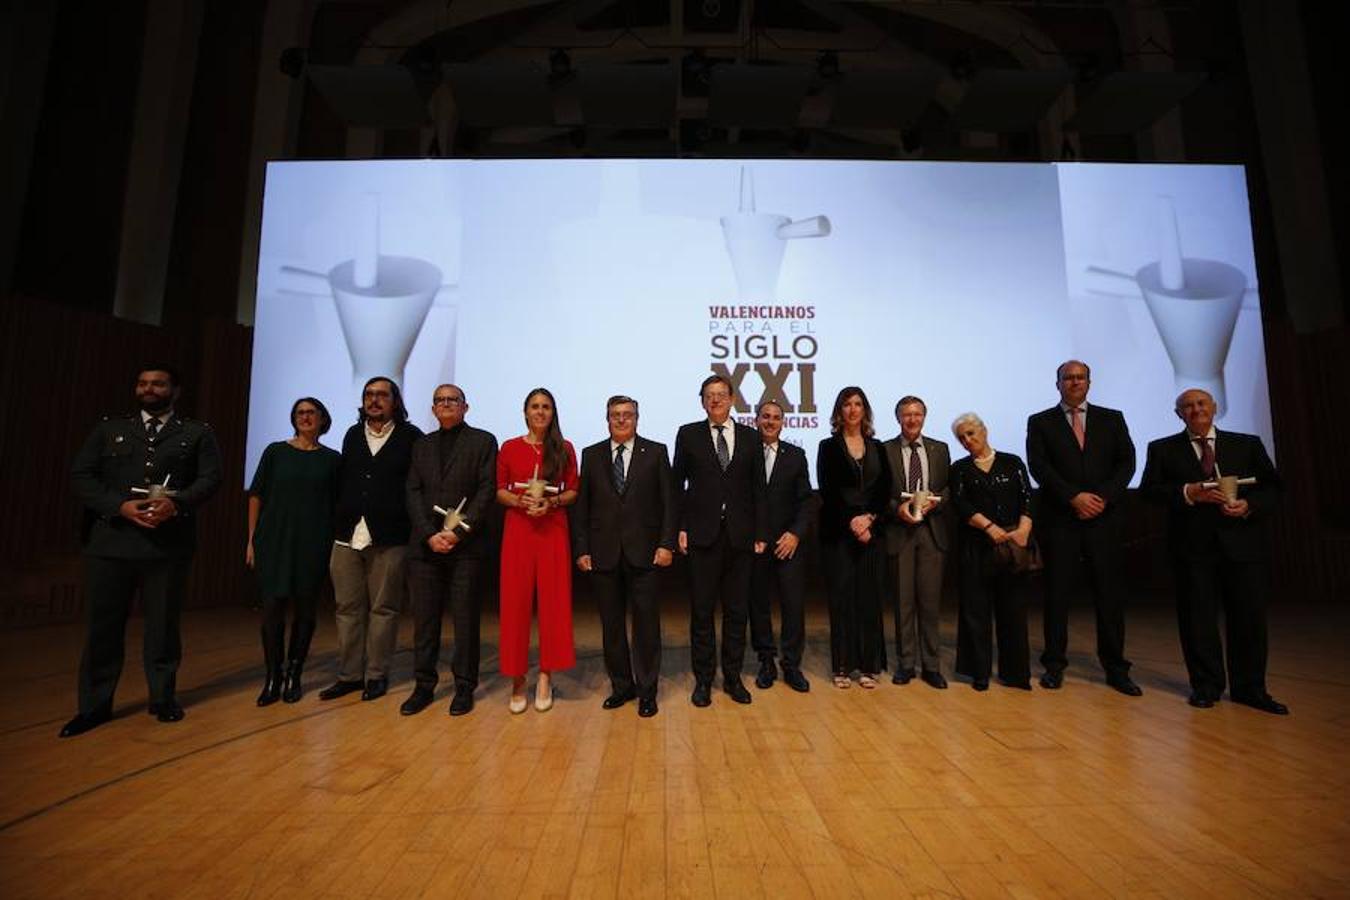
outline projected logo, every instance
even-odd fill
[[[743,166],[740,171],[738,211],[720,218],[724,240],[738,286],[738,304],[709,306],[709,319],[711,370],[732,382],[737,419],[751,425],[755,405],[771,398],[783,405],[786,428],[816,429],[815,371],[819,345],[815,330],[817,309],[812,305],[780,305],[777,301],[778,282],[788,242],[797,239],[827,237],[832,229],[827,216],[819,215],[794,221],[787,215],[757,212],[752,170]],[[746,397],[756,396],[753,404]]]
[[[1090,265],[1091,274],[1106,275],[1134,282],[1145,300],[1156,329],[1171,362],[1178,391],[1194,388],[1206,389],[1214,398],[1219,419],[1227,414],[1228,404],[1224,370],[1244,297],[1254,293],[1241,270],[1226,262],[1184,256],[1174,201],[1170,196],[1157,196],[1155,211],[1157,218],[1157,260],[1145,264],[1133,274]]]
[[[441,269],[428,261],[416,257],[381,254],[380,203],[378,194],[368,193],[361,198],[353,232],[356,244],[354,256],[323,272],[287,265],[280,266],[283,273],[304,276],[316,284],[325,283],[335,303],[352,368],[353,386],[359,386],[376,376],[392,377],[400,385],[406,384],[404,370],[438,292],[454,289],[454,285],[444,284]],[[451,318],[450,334],[444,368],[453,373],[454,347],[453,307],[449,307]]]

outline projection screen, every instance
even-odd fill
[[[414,423],[434,429],[429,402],[436,384],[453,381],[467,392],[469,421],[503,439],[523,433],[522,402],[531,387],[546,386],[556,395],[563,432],[579,448],[606,435],[604,403],[610,394],[627,393],[641,401],[640,434],[670,444],[679,424],[703,417],[697,387],[708,373],[722,371],[737,385],[736,418],[749,422],[760,399],[778,398],[786,410],[784,437],[809,449],[827,436],[834,395],[847,384],[865,388],[882,438],[898,432],[892,411],[897,398],[912,393],[927,401],[929,435],[950,441],[949,422],[971,410],[987,422],[993,447],[1023,453],[1026,416],[1055,403],[1054,368],[1066,358],[1082,358],[1092,366],[1091,401],[1124,410],[1142,462],[1146,441],[1179,429],[1172,402],[1182,386],[1206,386],[1220,401],[1219,427],[1259,434],[1273,447],[1257,287],[1244,171],[1235,166],[690,160],[423,161],[272,162],[268,168],[260,250],[246,468],[250,478],[266,443],[289,436],[288,410],[300,395],[318,396],[335,415],[331,446],[355,420],[362,382],[378,374],[399,380]]]

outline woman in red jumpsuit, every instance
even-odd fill
[[[578,480],[575,448],[562,437],[551,392],[538,387],[528,394],[524,406],[527,434],[504,442],[497,457],[497,499],[506,509],[501,551],[499,656],[501,673],[513,679],[510,712],[521,713],[526,707],[525,687],[532,604],[537,596],[540,670],[535,705],[541,713],[552,707],[551,673],[575,665],[572,625],[571,558],[568,518],[563,508],[576,501]],[[549,486],[540,498],[532,496],[526,485],[536,477]]]

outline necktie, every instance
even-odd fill
[[[715,425],[714,427],[717,432],[716,447],[716,452],[720,467],[724,472],[730,462],[730,453],[729,446],[724,432],[726,425]]]
[[[764,445],[765,457],[766,484],[770,481],[776,456],[774,446],[770,444]]]
[[[152,417],[147,420],[145,425],[147,437],[153,441],[156,436],[161,424],[158,418]]]
[[[625,445],[619,444],[616,449],[613,461],[612,475],[615,488],[618,493],[622,494],[625,488],[626,480],[623,461],[624,457]]]
[[[911,452],[909,458],[908,470],[909,492],[914,492],[920,489],[922,477],[922,463],[919,455],[922,447],[921,442],[915,441],[910,444]]]
[[[1072,429],[1080,450],[1083,449],[1085,442],[1085,432],[1082,409],[1076,406],[1070,408]]]
[[[1213,479],[1215,472],[1215,456],[1213,446],[1208,438],[1195,438],[1194,441],[1199,447],[1201,453],[1200,460],[1202,472],[1206,479]]]

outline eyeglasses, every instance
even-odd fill
[[[464,402],[463,398],[457,397],[435,397],[433,400],[433,405],[438,406],[455,406],[462,405]]]
[[[708,392],[704,394],[704,399],[711,402],[729,400],[731,395],[725,392]]]
[[[363,393],[363,399],[390,398],[392,395],[390,391],[369,390],[365,390]]]
[[[615,421],[626,421],[636,419],[637,417],[635,413],[627,411],[618,412],[617,410],[608,414],[608,419]]]

